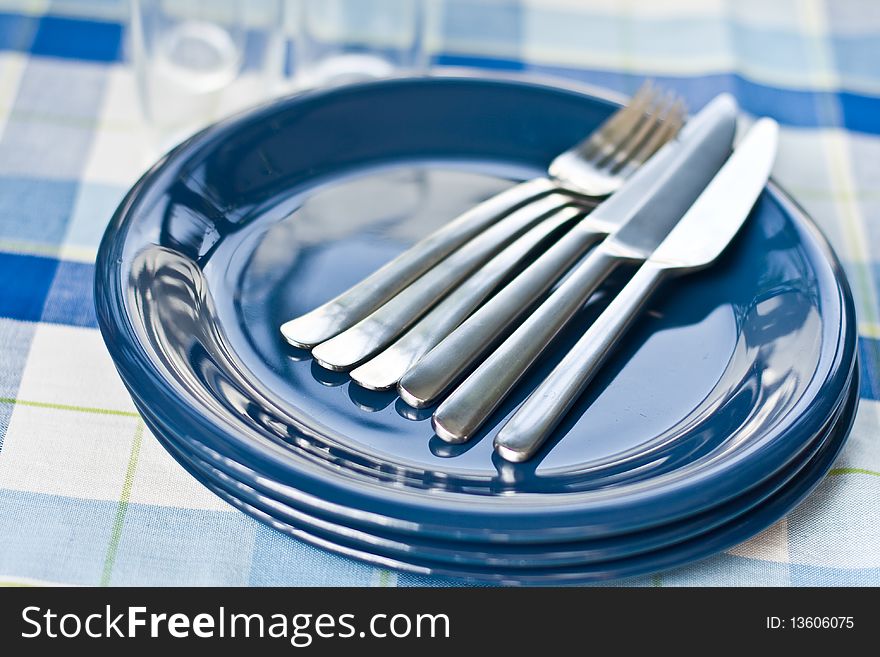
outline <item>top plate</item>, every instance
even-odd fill
[[[516,181],[542,173],[553,156],[584,136],[616,108],[614,102],[590,93],[529,82],[465,78],[421,78],[385,81],[296,96],[214,126],[180,146],[141,179],[122,203],[101,245],[96,282],[99,321],[110,350],[129,389],[167,425],[299,492],[304,504],[321,513],[388,528],[486,540],[557,540],[626,532],[694,514],[733,498],[785,466],[818,431],[842,398],[856,350],[852,301],[838,264],[815,228],[772,185],[762,196],[743,231],[717,266],[662,287],[621,347],[538,456],[525,464],[503,463],[492,455],[491,435],[580,334],[627,275],[623,272],[586,308],[475,441],[452,447],[433,437],[428,412],[409,408],[392,394],[363,391],[343,374],[327,372],[283,341],[278,325],[336,295],[443,222]]]

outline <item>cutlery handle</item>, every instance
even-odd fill
[[[526,461],[536,452],[567,413],[593,378],[664,276],[665,270],[662,266],[649,262],[644,264],[548,376],[535,390],[497,434],[494,443],[496,450],[502,458],[514,462]]]
[[[507,329],[565,273],[583,255],[586,250],[606,234],[592,226],[588,217],[561,238],[459,325],[404,374],[398,387],[402,400],[418,409],[430,405],[447,392],[496,345]]]
[[[494,257],[460,284],[429,312],[390,345],[368,361],[351,372],[352,379],[363,387],[375,390],[392,389],[414,364],[465,320],[516,268],[526,257],[540,246],[547,249],[546,241],[564,227],[569,228],[582,214],[583,210],[573,206],[568,206],[542,221]],[[571,232],[558,239],[564,241]]]
[[[571,197],[561,194],[549,194],[513,212],[462,246],[380,307],[355,325],[315,347],[311,353],[318,363],[331,370],[345,371],[360,364],[389,343],[426,313],[442,298],[473,272],[520,235],[571,202]]]
[[[586,259],[573,270],[568,278],[438,407],[433,416],[434,429],[438,436],[447,442],[458,443],[469,440],[507,396],[512,389],[553,339],[619,262],[621,258],[608,252],[600,246],[589,254]]]
[[[556,185],[547,178],[537,178],[517,185],[479,204],[420,241],[353,287],[321,306],[282,325],[281,330],[288,342],[300,348],[310,348],[330,338],[360,321],[448,255],[483,231],[501,217],[526,204],[557,189]]]

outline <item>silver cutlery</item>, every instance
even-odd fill
[[[392,344],[350,373],[352,379],[363,387],[374,390],[387,390],[395,387],[400,379],[420,357],[452,331],[463,320],[508,276],[513,269],[550,236],[582,215],[582,211],[574,207],[567,207],[540,223],[505,249],[463,282]],[[593,232],[584,237],[592,242],[600,238],[604,233]]]
[[[701,189],[700,184],[711,172],[696,176],[671,197],[663,185],[673,171],[686,166],[699,166],[700,145],[709,142],[705,157],[714,157],[718,165],[729,150],[735,129],[735,104],[729,96],[721,96],[688,121],[677,139],[666,144],[617,192],[605,201],[471,316],[461,317],[462,323],[437,345],[422,343],[422,353],[417,355],[408,343],[410,367],[401,378],[398,390],[404,402],[418,408],[430,405],[447,392],[495,346],[508,328],[522,316],[576,261],[596,240],[596,235],[612,233],[640,215],[644,221],[654,221],[657,204],[666,204],[678,194],[685,199],[679,202],[681,214]],[[369,375],[361,378],[357,369],[351,374],[357,382],[378,380],[378,367],[372,367],[374,361],[387,361],[383,352],[362,367],[371,369]],[[421,321],[438,321],[434,310]],[[396,351],[396,344],[385,351]],[[385,377],[386,382],[392,377],[390,372]]]
[[[466,278],[502,248],[541,221],[553,215],[571,201],[563,194],[551,194],[515,211],[502,221],[494,224],[453,252],[377,309],[356,324],[312,349],[312,356],[323,367],[336,371],[346,371],[358,365],[390,342],[434,305],[452,288]]]
[[[715,262],[742,226],[767,182],[776,153],[778,126],[771,119],[760,119],[753,127],[734,153],[675,227],[656,248],[627,284],[560,362],[500,430],[494,441],[496,451],[506,460],[516,462],[527,460],[540,447],[585,389],[652,293],[664,279],[704,268]]]
[[[437,436],[448,442],[457,443],[469,440],[501,403],[561,330],[613,269],[622,263],[644,261],[675,225],[722,165],[729,154],[735,132],[736,106],[731,96],[721,95],[688,123],[692,127],[686,140],[679,142],[677,155],[640,199],[635,209],[617,229],[578,264],[554,292],[528,317],[442,402],[433,415],[432,422]],[[462,371],[473,363],[462,360],[461,355],[480,352],[485,341],[484,330],[461,326],[460,330],[468,335],[460,351],[444,350],[442,342],[437,348],[445,358],[448,371]],[[422,374],[421,389],[429,389],[430,395],[414,392],[413,380],[419,381],[418,365],[401,385],[407,397],[436,396],[439,386],[426,381]],[[501,315],[513,313],[509,309],[494,311]],[[480,317],[474,324],[485,327]],[[509,301],[503,298],[498,305]],[[522,276],[528,278],[528,269]]]
[[[326,368],[343,370],[369,359],[351,372],[352,379],[365,388],[379,390],[392,389],[404,374],[426,353],[468,317],[493,291],[505,276],[525,255],[529,243],[537,244],[545,230],[540,223],[474,273],[469,273],[500,240],[495,231],[510,231],[519,224],[512,219],[518,214],[525,223],[534,220],[541,205],[546,203],[550,213],[556,206],[555,193],[513,213],[512,218],[489,229],[463,246],[373,313],[354,326],[314,348],[313,357]],[[553,261],[548,261],[542,256],[541,270],[548,286],[594,243],[605,236],[646,202],[646,194],[671,163],[665,154],[658,153],[617,192],[592,213],[580,221],[577,228],[563,237],[561,246],[552,245]],[[719,107],[717,111],[707,110],[706,118],[692,125],[698,127],[711,119],[724,123],[732,129],[735,113]],[[564,223],[584,212],[569,205],[541,222]],[[456,279],[462,281],[435,306],[430,308],[449,288]],[[535,263],[529,266],[529,276],[535,277]],[[677,148],[678,141],[667,143],[666,147]],[[408,329],[409,325],[427,310],[431,309]]]
[[[303,348],[311,348],[355,325],[452,253],[491,226],[505,223],[515,211],[530,207],[532,202],[548,195],[553,197],[557,209],[576,201],[591,204],[615,192],[630,175],[668,140],[675,136],[683,122],[684,105],[669,94],[662,94],[645,84],[627,106],[614,114],[585,140],[554,159],[548,170],[548,176],[521,183],[471,209],[415,245],[353,287],[319,307],[282,325],[281,332],[290,344]],[[499,231],[496,237],[511,238],[510,234]],[[496,253],[508,242],[496,243]],[[547,205],[539,209],[546,213]]]

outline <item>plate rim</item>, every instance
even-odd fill
[[[491,568],[484,571],[455,571],[455,564],[418,565],[407,562],[403,557],[392,557],[371,552],[367,549],[340,545],[327,538],[316,536],[306,529],[285,523],[226,491],[218,492],[214,483],[208,483],[189,466],[181,463],[182,467],[210,491],[243,513],[290,537],[374,567],[388,567],[403,572],[435,577],[445,577],[468,582],[510,585],[527,585],[586,584],[609,580],[642,576],[655,572],[684,566],[701,560],[739,544],[764,530],[799,505],[824,479],[846,442],[856,415],[859,399],[859,373],[856,361],[844,406],[840,415],[818,440],[822,442],[817,451],[784,485],[754,507],[705,533],[657,549],[605,561],[584,562],[583,571],[573,572],[577,564],[557,567],[536,567],[530,571],[523,567],[523,578],[509,569],[502,574]],[[614,564],[620,561],[629,562],[628,569],[614,571]],[[807,469],[811,470],[806,477],[799,476]],[[656,553],[663,555],[658,566]],[[822,452],[833,441],[830,451]],[[175,454],[170,455],[180,463]]]
[[[608,555],[608,546],[589,546],[598,539],[621,540],[628,543],[638,535],[659,529],[654,527],[621,535],[603,535],[575,541],[528,543],[458,541],[450,538],[419,535],[419,539],[430,544],[435,541],[443,543],[447,552],[482,549],[490,551],[478,558],[483,561],[494,559],[512,559],[508,554],[490,554],[494,548],[515,546],[541,552],[549,548],[564,552],[566,548],[584,555],[588,552],[597,552],[598,556],[567,557],[568,561],[526,565],[494,564],[503,568],[553,567],[595,563],[628,558],[671,547],[679,543],[698,539],[703,535],[750,513],[790,485],[802,470],[816,461],[824,440],[843,425],[852,422],[857,404],[852,402],[859,378],[858,371],[854,368],[845,399],[834,415],[810,442],[808,454],[801,454],[796,461],[760,484],[766,489],[760,492],[754,500],[756,488],[727,502],[721,515],[710,519],[711,524],[704,529],[688,529],[686,534],[671,534],[654,543],[652,547],[627,548],[619,554]],[[294,502],[274,496],[268,491],[260,490],[258,484],[224,470],[222,464],[212,462],[207,457],[191,450],[188,439],[176,437],[165,428],[150,424],[151,431],[176,460],[188,469],[199,470],[208,479],[233,496],[257,508],[262,504],[278,503],[286,509],[305,516],[300,522],[307,529],[325,534],[337,534],[344,541],[355,544],[362,543],[368,551],[372,548],[367,541],[354,535],[346,535],[344,530],[352,530],[370,537],[409,546],[410,553],[418,556],[422,546],[413,547],[406,541],[415,535],[393,534],[385,528],[364,528],[347,524],[345,520],[316,516],[313,510],[302,508]],[[707,514],[717,514],[719,506],[678,522],[699,522],[706,519]],[[401,548],[374,546],[374,550],[387,554],[399,552]],[[455,560],[435,557],[423,557],[430,561],[442,564],[455,564]],[[237,494],[234,490],[235,485],[242,485],[250,489]],[[742,498],[749,496],[746,506],[742,506]],[[271,510],[263,508],[264,512],[271,515]],[[528,557],[518,557],[524,562]]]

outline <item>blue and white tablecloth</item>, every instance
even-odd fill
[[[116,0],[0,1],[0,583],[54,583],[100,585],[431,585],[445,582],[377,569],[321,551],[272,531],[219,501],[175,464],[144,427],[121,384],[96,329],[92,293],[93,263],[99,239],[118,201],[145,166],[151,144],[140,117],[132,76],[124,60],[126,3]],[[448,0],[440,5],[430,43],[434,63],[542,72],[632,92],[646,75],[680,92],[694,110],[721,90],[735,94],[746,114],[774,116],[783,126],[780,153],[774,174],[820,224],[845,265],[856,297],[860,321],[861,405],[851,439],[830,474],[803,504],[761,535],[721,555],[684,568],[621,583],[635,585],[880,585],[880,98],[880,4],[873,0],[590,0]]]

